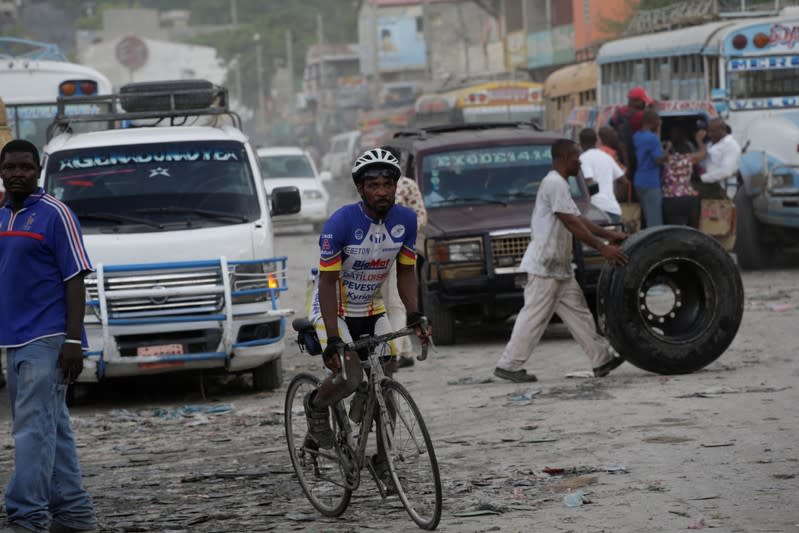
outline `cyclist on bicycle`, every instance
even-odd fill
[[[376,148],[363,153],[354,163],[351,174],[362,202],[342,206],[325,223],[320,238],[320,273],[311,308],[310,318],[319,333],[324,348],[323,357],[326,367],[335,372],[340,368],[339,347],[364,335],[380,335],[393,331],[378,291],[396,260],[399,297],[407,309],[407,325],[416,325],[421,317],[417,305],[416,258],[415,247],[417,228],[416,216],[413,210],[394,204],[396,186],[401,173],[398,160],[388,151]],[[320,448],[331,448],[334,444],[334,436],[329,422],[328,407],[352,394],[364,379],[359,355],[349,352],[344,355],[347,379],[338,383],[329,375],[317,389],[307,394],[304,403],[310,437]],[[417,336],[426,344],[431,331],[417,328]]]

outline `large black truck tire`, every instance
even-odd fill
[[[606,336],[616,351],[629,362],[642,369],[661,374],[677,374],[690,373],[705,367],[723,354],[737,334],[743,313],[744,295],[740,274],[730,255],[711,237],[689,227],[677,226],[660,226],[642,231],[630,237],[621,247],[630,259],[626,266],[605,265],[601,271],[597,293],[598,320]]]

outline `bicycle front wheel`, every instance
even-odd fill
[[[305,494],[313,506],[322,514],[329,517],[339,517],[346,509],[350,501],[352,492],[347,486],[346,478],[335,448],[329,449],[319,449],[313,441],[307,437],[308,428],[304,411],[303,402],[305,395],[319,386],[319,379],[312,374],[302,373],[294,377],[289,385],[286,395],[284,413],[284,419],[287,442],[292,463],[299,482]]]
[[[391,380],[384,380],[382,387],[389,416],[387,420],[382,419],[378,425],[381,443],[384,449],[392,479],[400,499],[413,521],[422,529],[431,530],[436,528],[440,520],[442,508],[442,491],[439,470],[432,442],[419,410],[409,393],[401,384]]]

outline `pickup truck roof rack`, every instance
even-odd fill
[[[185,124],[188,118],[206,116],[228,116],[236,128],[241,129],[242,123],[240,116],[234,111],[230,109],[227,88],[215,85],[201,88],[169,87],[165,82],[162,89],[131,92],[124,92],[124,87],[120,93],[106,95],[58,97],[56,116],[47,129],[47,138],[48,142],[56,135],[70,129],[70,124],[79,123],[108,122],[108,129],[135,128],[143,125],[131,125],[129,121],[145,119],[156,119],[156,123],[145,126],[159,125],[168,118],[170,126],[179,126]],[[97,113],[74,113],[75,107],[93,105],[100,106],[101,111]]]
[[[439,125],[399,131],[394,134],[393,138],[414,137],[425,137],[431,135],[461,131],[471,131],[504,128],[529,128],[538,131],[544,131],[537,122],[505,121],[503,122],[481,122],[458,124]]]

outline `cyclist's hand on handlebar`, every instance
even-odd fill
[[[326,347],[322,354],[324,363],[326,367],[335,372],[340,368],[340,363],[339,350],[345,344],[341,338],[337,336],[333,336],[328,338]]]
[[[415,326],[416,334],[421,341],[423,345],[429,344],[432,333],[432,325],[428,319],[421,313],[417,312],[408,312],[406,319],[406,324],[408,327]],[[423,323],[427,325],[424,330],[422,329]]]

